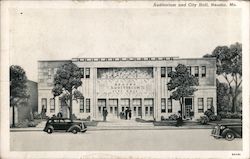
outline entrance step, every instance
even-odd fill
[[[100,127],[154,127],[153,123],[143,123],[137,122],[133,120],[112,120],[114,121],[99,122],[97,126]]]

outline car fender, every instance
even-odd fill
[[[66,131],[70,132],[75,128],[79,129],[80,131],[81,129],[81,127],[77,125],[73,125]]]
[[[43,130],[46,131],[50,128],[54,131],[54,127],[50,125],[49,126],[45,126],[47,127]]]
[[[228,132],[231,132],[235,135],[237,135],[237,133],[234,133],[236,132],[228,128],[227,128],[223,130],[221,134],[222,137],[225,137]]]

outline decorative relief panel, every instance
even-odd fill
[[[98,68],[97,73],[97,88],[96,92],[98,98],[153,98],[154,96],[154,85],[153,72],[153,68]]]
[[[155,91],[154,86],[154,81],[151,77],[151,79],[98,79],[97,82],[97,91],[96,89],[97,97],[100,98],[153,98],[154,96]]]

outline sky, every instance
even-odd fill
[[[73,9],[43,9],[19,8],[10,10],[10,64],[15,65],[19,65],[24,68],[29,79],[37,82],[37,60],[69,60],[77,57],[81,58],[88,57],[161,57],[178,56],[181,58],[186,58],[201,57],[206,54],[212,52],[215,47],[223,45],[230,45],[236,42],[241,42],[241,9],[231,8],[188,9],[166,8],[129,8],[89,9],[85,8]]]

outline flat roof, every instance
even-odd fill
[[[198,58],[180,58],[177,56],[175,57],[103,57],[95,58],[97,57],[90,58],[92,57],[82,58],[72,58],[72,60],[38,60],[38,62],[92,62],[109,61],[160,61],[183,60],[213,60],[217,59],[214,57],[210,57],[202,58],[204,57]]]

